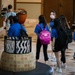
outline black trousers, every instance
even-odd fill
[[[66,63],[66,57],[65,52],[66,54],[66,50],[68,47],[68,41],[65,47],[65,49],[64,47],[61,51],[61,61],[64,63]]]
[[[61,52],[61,61],[64,63],[66,63],[66,57],[65,53],[66,49],[63,49]]]
[[[40,50],[42,45],[39,38],[37,39],[36,50],[36,58],[38,61],[40,54]],[[48,45],[43,45],[43,49],[44,59],[46,62],[48,59],[47,49]]]

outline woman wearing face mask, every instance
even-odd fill
[[[50,20],[51,18],[50,23],[50,30],[51,32],[54,25],[54,20],[56,17],[56,12],[55,11],[51,11],[50,14]],[[56,62],[56,60],[55,56],[52,55],[54,55],[53,51],[50,56],[51,61]]]
[[[51,30],[54,24],[54,20],[56,17],[56,12],[55,11],[51,11],[50,16],[51,20],[50,21],[50,28]]]

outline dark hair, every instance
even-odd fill
[[[19,16],[13,16],[13,21],[14,23],[18,23],[19,18],[17,17]]]
[[[45,17],[42,15],[40,15],[39,18],[39,24],[42,23],[43,23],[44,27],[45,28],[47,24],[46,21]]]
[[[54,13],[55,17],[56,17],[56,11],[53,10],[49,13]],[[50,19],[50,21],[53,21],[53,19]]]
[[[12,4],[8,5],[8,9],[12,9],[12,5],[10,5]]]
[[[66,17],[63,15],[62,14],[59,18],[62,26],[64,28],[66,28],[67,24],[66,21]]]
[[[14,23],[13,22],[13,16],[9,16],[8,19],[10,20],[10,24]]]
[[[53,28],[58,29],[56,30],[60,30],[61,26],[60,20],[61,19],[58,18],[54,19],[54,24]]]
[[[52,10],[51,12],[52,12],[56,14],[56,11]]]

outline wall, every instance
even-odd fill
[[[41,4],[26,4],[22,3],[24,4],[18,4],[16,5],[17,9],[20,8],[22,8],[26,10],[28,15],[27,16],[28,19],[34,19],[38,18],[38,17],[41,13]]]
[[[37,19],[38,17],[41,13],[41,0],[17,0],[16,3],[16,9],[21,8],[25,9],[27,12],[28,13],[27,18],[30,19]]]
[[[41,0],[16,0],[16,2],[41,2]]]
[[[9,4],[13,5],[13,9],[14,7],[14,0],[2,0],[2,7],[7,7]]]

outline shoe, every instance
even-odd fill
[[[53,73],[54,72],[54,68],[52,67],[51,66],[50,73]]]
[[[66,63],[61,63],[61,68],[67,68],[67,67]]]
[[[49,58],[52,62],[56,62],[56,58],[55,57],[50,55]]]
[[[62,69],[57,67],[56,72],[61,73],[62,73]]]
[[[63,68],[67,68],[67,65],[65,64],[63,64]]]
[[[48,64],[48,61],[45,61],[45,64]]]

